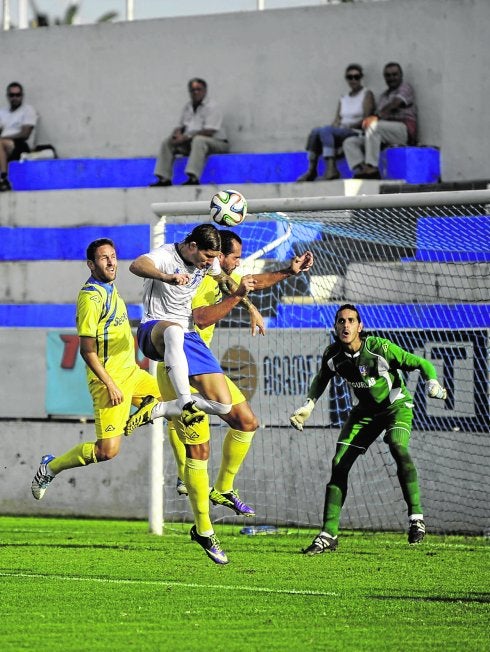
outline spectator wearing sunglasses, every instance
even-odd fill
[[[366,118],[362,124],[363,134],[348,138],[344,143],[344,150],[349,167],[354,173],[354,178],[367,179],[380,179],[378,164],[380,151],[383,145],[412,145],[417,143],[417,111],[414,91],[411,85],[403,81],[403,72],[401,66],[395,62],[390,62],[385,65],[383,73],[387,88],[379,97],[376,113]]]
[[[331,180],[339,178],[340,174],[336,166],[336,151],[341,147],[344,140],[350,136],[361,134],[361,127],[363,119],[374,112],[375,104],[373,93],[362,86],[363,70],[359,64],[349,64],[345,72],[345,78],[349,87],[349,92],[341,97],[338,103],[336,113],[332,124],[312,129],[308,137],[306,146],[309,164],[307,171],[296,180],[300,182],[313,181],[317,178],[317,165],[321,155],[325,160],[325,171],[320,180]]]
[[[24,94],[22,85],[17,82],[11,82],[7,87],[7,98],[9,103],[8,107],[0,108],[0,192],[12,190],[8,177],[8,163],[13,160],[19,160],[22,153],[30,151],[29,141],[38,120],[37,113],[33,107],[23,103]]]

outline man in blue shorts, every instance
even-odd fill
[[[202,339],[194,330],[194,322],[203,328],[208,323],[196,319],[191,304],[193,297],[220,253],[221,243],[219,231],[212,224],[203,224],[194,228],[182,242],[163,245],[137,258],[130,266],[130,271],[145,279],[143,300],[144,314],[138,330],[138,344],[144,355],[156,361],[163,361],[177,398],[176,402],[182,409],[180,420],[186,442],[186,484],[196,523],[191,530],[191,536],[215,563],[226,564],[228,560],[214,532],[209,515],[209,480],[208,475],[209,439],[199,426],[207,413],[224,417],[232,410],[232,400],[229,387],[219,363]],[[167,416],[165,406],[154,395],[147,398],[126,425],[126,434],[130,434],[137,427],[158,417]],[[238,304],[255,285],[253,277],[248,275],[240,283],[232,295],[227,297],[228,311]],[[189,375],[197,392],[191,394]],[[214,273],[219,273],[219,264]]]

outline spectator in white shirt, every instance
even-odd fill
[[[7,98],[9,103],[8,107],[0,108],[0,191],[8,191],[12,189],[8,177],[8,163],[13,160],[19,160],[22,153],[30,151],[29,141],[37,122],[37,113],[33,107],[23,103],[24,94],[22,85],[17,82],[11,82],[7,87]]]
[[[156,164],[154,172],[157,179],[151,186],[172,186],[172,165],[177,154],[189,156],[185,170],[188,179],[182,185],[199,185],[201,175],[207,156],[214,153],[228,153],[229,145],[223,126],[223,117],[221,109],[214,101],[207,98],[207,84],[205,80],[198,78],[193,78],[187,83],[191,99],[184,105],[179,124],[168,138],[163,141]]]

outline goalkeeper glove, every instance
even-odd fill
[[[433,379],[427,382],[426,387],[427,396],[433,398],[445,400],[447,397],[447,390],[441,386],[437,380]]]
[[[301,432],[303,430],[303,426],[306,420],[310,417],[315,405],[312,399],[308,398],[302,407],[296,410],[290,417],[290,422],[293,427]]]

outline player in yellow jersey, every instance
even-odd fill
[[[42,499],[48,486],[57,474],[64,470],[112,459],[118,454],[125,425],[130,413],[131,405],[139,406],[143,398],[149,394],[160,395],[156,379],[149,373],[141,369],[136,363],[134,341],[128,318],[126,305],[118,293],[114,283],[117,271],[117,258],[114,242],[106,237],[92,242],[87,249],[87,262],[91,275],[78,294],[76,319],[77,331],[80,338],[80,353],[86,364],[88,385],[93,401],[97,441],[80,443],[67,452],[59,456],[48,454],[43,456],[31,486],[33,496],[38,500]]]
[[[220,230],[221,242],[220,264],[225,276],[231,275],[231,283],[208,276],[203,280],[192,301],[192,309],[196,330],[208,346],[212,340],[215,324],[230,313],[237,304],[237,294],[223,297],[222,291],[234,293],[243,281],[253,279],[253,291],[266,289],[289,277],[310,269],[313,263],[313,254],[308,251],[292,260],[288,268],[272,272],[247,276],[242,279],[234,271],[239,266],[242,252],[242,240],[233,230]],[[224,505],[240,515],[251,516],[255,514],[254,509],[242,501],[234,488],[234,480],[249,449],[258,424],[258,420],[240,389],[226,376],[232,399],[232,410],[220,417],[230,426],[223,443],[222,460],[219,472],[209,497],[214,504]],[[209,487],[207,468],[196,468],[196,461],[192,459],[192,447],[199,446],[206,449],[206,464],[210,438],[209,421],[207,417],[189,429],[184,429],[178,419],[172,419],[169,425],[169,437],[176,459],[179,479],[177,489],[181,493],[187,493],[190,477],[194,483],[196,474],[201,474],[200,483]],[[213,560],[217,561],[209,552],[205,538],[212,529],[209,514],[208,495],[204,493],[207,505],[202,499],[196,507],[191,499],[196,521],[195,539]],[[157,367],[157,376],[161,394],[167,401],[176,397],[164,364],[160,362]],[[240,300],[250,311],[252,334],[265,332],[262,316],[245,295]],[[141,421],[137,412],[128,422],[127,434],[133,431],[135,426],[140,425]],[[153,405],[146,421],[162,416],[157,405]]]

